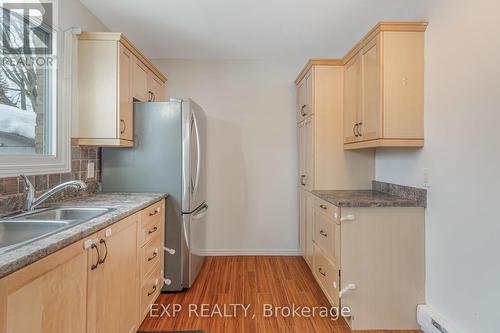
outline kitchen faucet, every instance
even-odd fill
[[[87,188],[87,185],[83,181],[75,180],[66,182],[58,185],[47,191],[37,198],[35,198],[35,189],[31,182],[29,181],[28,177],[24,175],[20,175],[25,185],[24,189],[25,193],[25,200],[24,211],[33,211],[36,207],[44,202],[49,198],[67,188],[74,188],[78,190]]]

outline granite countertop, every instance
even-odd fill
[[[410,198],[386,193],[374,190],[319,190],[311,192],[316,196],[338,207],[425,207],[425,204],[414,198]]]
[[[110,212],[47,237],[0,254],[0,278],[12,273],[53,253],[98,231],[166,197],[166,193],[98,193],[93,195],[82,197],[61,202],[50,206],[61,207],[82,207],[105,208],[114,208]]]

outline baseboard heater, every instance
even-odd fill
[[[417,310],[417,321],[420,326],[425,333],[463,333],[463,331],[459,329],[434,311],[432,308],[427,305],[418,305]]]

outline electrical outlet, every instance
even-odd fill
[[[428,188],[432,187],[431,186],[431,169],[428,168],[424,168],[423,171],[423,187]]]
[[[93,162],[88,162],[87,169],[87,179],[91,179],[95,177],[95,163]]]

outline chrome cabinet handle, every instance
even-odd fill
[[[99,243],[104,245],[105,249],[105,254],[103,258],[98,260],[99,265],[100,264],[104,264],[107,258],[108,252],[107,244],[105,240],[104,239],[100,239]]]
[[[91,270],[93,270],[97,269],[100,263],[101,259],[100,260],[100,255],[99,250],[96,244],[92,242],[91,249],[95,249],[97,253],[97,259],[96,263],[91,265]]]
[[[126,124],[124,120],[122,119],[120,119],[120,134],[124,134],[126,129]]]
[[[319,273],[323,276],[326,277],[327,275],[327,273],[323,272],[322,268],[320,268],[322,267],[318,268]]]
[[[304,180],[306,177],[306,175],[301,175],[301,179],[300,182],[302,186],[306,186],[306,184]]]
[[[320,208],[321,208],[325,210],[329,209],[328,208],[328,207],[322,204],[321,203]]]
[[[155,250],[152,255],[153,256],[148,257],[147,261],[150,261],[154,259],[158,254],[158,249],[155,249]]]
[[[308,113],[303,110],[308,106],[306,105],[302,105],[301,110],[301,114],[303,117],[307,115],[307,114]]]
[[[157,231],[159,229],[155,226],[154,228],[148,231],[148,234],[151,234]]]
[[[321,229],[319,233],[321,233],[319,234],[325,237],[329,236],[328,235],[327,233],[322,230]]]
[[[151,296],[155,292],[157,288],[156,285],[154,285],[151,292],[148,292],[147,296]]]

